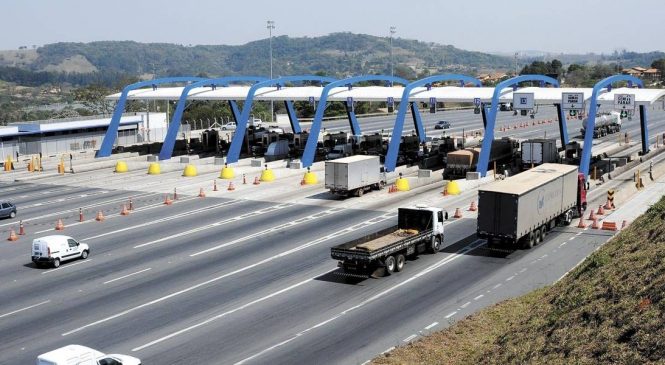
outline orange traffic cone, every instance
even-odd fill
[[[596,217],[595,213],[592,208],[590,211],[590,212],[588,220],[592,220],[596,219]]]
[[[10,234],[8,238],[9,241],[17,241],[18,239],[18,235],[17,237],[16,233],[13,228],[10,230]]]
[[[605,213],[602,205],[599,205],[599,207],[596,214],[599,215],[604,215]]]
[[[213,191],[218,191],[216,180],[214,180],[213,189]]]
[[[95,220],[100,222],[104,220],[105,219],[101,210],[97,213]]]
[[[134,210],[133,206],[133,202],[131,196],[129,199],[129,205],[128,210],[130,211]]]
[[[301,187],[302,186],[306,184],[304,177],[303,177],[300,182]]]
[[[230,181],[227,189],[229,191],[231,191],[235,190],[235,187],[232,181]]]
[[[259,185],[260,183],[259,177],[257,177],[259,176],[255,177],[253,184],[255,185]]]
[[[121,209],[120,215],[126,216],[129,215],[129,212],[126,206],[126,205],[123,204],[122,207],[122,211]]]
[[[167,193],[165,196],[164,205],[170,205],[174,202],[169,198],[169,196]]]
[[[477,206],[475,201],[472,201],[468,210],[471,211],[477,211]]]
[[[177,192],[175,186],[174,189],[173,200],[177,200],[178,199],[177,196]]]
[[[17,234],[21,235],[25,235],[25,231],[24,226],[22,220],[19,223],[19,233]]]
[[[64,225],[62,219],[58,219],[57,224],[56,222],[55,230],[59,231],[64,230]]]
[[[246,177],[244,173],[243,176],[243,184],[247,184]]]
[[[447,187],[444,187],[443,193],[442,191],[443,196],[448,196],[449,194],[447,190]]]
[[[598,223],[598,219],[596,217],[593,221],[593,223],[591,227],[593,229],[599,229],[600,227]]]
[[[200,188],[200,191],[198,197],[203,198],[205,198],[205,194],[203,188]]]
[[[456,208],[455,214],[454,214],[453,218],[462,218],[463,216],[460,208]]]
[[[84,220],[82,209],[83,208],[79,208],[79,222],[83,222]]]
[[[582,216],[579,220],[579,222],[577,226],[577,228],[586,228],[586,223],[585,225],[584,220]]]

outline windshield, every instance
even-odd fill
[[[98,362],[99,365],[121,365],[123,364],[119,361],[111,357],[104,357],[106,358],[99,359]]]

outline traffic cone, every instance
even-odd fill
[[[454,214],[453,218],[462,218],[463,216],[460,208],[456,208],[455,214]]]
[[[585,225],[584,220],[582,216],[579,220],[579,222],[577,226],[577,228],[582,228],[582,229],[586,228],[586,223]]]
[[[303,186],[306,184],[305,179],[304,177],[303,177],[300,182],[300,185]]]
[[[613,209],[613,205],[611,201],[608,198],[605,205],[604,204],[604,209],[610,210]]]
[[[130,211],[134,210],[133,206],[133,202],[131,196],[129,199],[129,205],[128,210]]]
[[[621,227],[622,230],[626,228],[628,224],[627,221],[628,220],[623,220]]]
[[[177,192],[175,186],[174,189],[173,200],[177,200]]]
[[[244,173],[243,176],[243,184],[247,184],[246,177]]]
[[[101,210],[99,210],[96,216],[95,220],[99,222],[104,221],[104,219],[105,219]]]
[[[205,198],[205,194],[203,188],[200,188],[200,191],[198,197],[203,198]]]
[[[448,196],[449,194],[447,188],[448,187],[444,187],[443,193],[442,191],[443,196]]]
[[[79,222],[83,222],[84,220],[82,209],[83,208],[79,208]]]
[[[593,221],[593,223],[591,227],[593,229],[599,229],[600,227],[598,223],[598,219],[596,217]]]
[[[17,234],[21,235],[25,235],[25,230],[22,220],[19,223],[19,233]]]
[[[167,193],[165,196],[164,205],[170,205],[174,202],[169,198],[169,196]]]
[[[10,230],[10,234],[8,238],[8,241],[17,241],[18,239],[18,235],[17,237],[16,233],[13,228]]]
[[[260,180],[258,176],[256,177],[255,178],[253,183],[254,185],[258,185],[260,184]]]
[[[216,180],[214,180],[213,189],[213,191],[218,191]]]
[[[599,205],[599,207],[596,214],[599,215],[605,215],[605,213],[602,205]]]
[[[122,205],[122,211],[121,209],[120,215],[126,216],[129,215],[129,210],[128,212],[127,208],[125,204]]]
[[[477,206],[475,201],[472,201],[468,210],[471,211],[477,211]]]
[[[57,224],[56,222],[55,230],[59,231],[64,230],[64,225],[62,219],[58,219]]]
[[[235,190],[235,187],[232,181],[230,181],[227,189],[229,191],[231,191]]]
[[[588,220],[592,220],[596,219],[596,217],[595,213],[592,208],[590,211],[590,212]]]

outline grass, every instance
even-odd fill
[[[467,318],[448,328],[374,359],[373,364],[592,364],[606,363],[627,364],[665,364],[665,196],[642,216],[588,258],[561,281],[549,287],[537,290],[524,296],[499,303]]]

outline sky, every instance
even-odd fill
[[[267,20],[275,21],[273,36],[312,37],[338,32],[353,32],[387,37],[391,26],[396,27],[395,37],[452,45],[467,50],[511,53],[516,51],[535,50],[556,53],[608,53],[622,49],[641,52],[665,49],[665,3],[661,0],[548,0],[454,0],[339,0],[331,1],[309,0],[248,0],[242,1],[198,0],[1,0],[0,5],[0,50],[59,42],[85,42],[105,40],[127,40],[184,44],[222,44],[237,45],[268,37]]]

